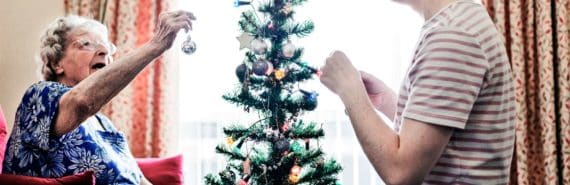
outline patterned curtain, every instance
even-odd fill
[[[173,151],[177,137],[174,118],[173,98],[177,96],[170,95],[176,91],[176,72],[171,64],[176,62],[165,62],[167,57],[161,57],[148,66],[115,98],[102,110],[113,122],[116,126],[126,134],[132,151],[135,157],[156,157],[163,156]],[[116,44],[118,51],[114,56],[117,60],[130,51],[141,46],[151,38],[160,13],[168,8],[169,0],[64,0],[66,14],[75,14],[90,17],[99,20],[109,28],[111,41]]]
[[[566,0],[524,0],[520,1],[500,0],[482,0],[503,36],[510,58],[516,81],[517,122],[516,129],[516,149],[512,167],[511,184],[570,184],[570,73],[569,69],[570,65],[570,31],[570,3]]]

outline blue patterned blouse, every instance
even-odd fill
[[[32,85],[25,93],[16,113],[15,123],[7,146],[5,159],[3,163],[4,173],[43,177],[58,177],[70,175],[90,170],[96,172],[96,185],[121,184],[139,184],[142,174],[133,157],[123,134],[117,130],[105,116],[98,114],[89,118],[74,130],[60,137],[56,137],[50,134],[55,121],[59,100],[64,93],[71,89],[60,83],[43,81]]]

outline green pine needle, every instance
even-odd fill
[[[254,12],[250,11],[245,11],[247,12],[243,12],[241,16],[243,18],[238,22],[240,27],[243,32],[252,33],[252,34],[256,33],[255,30],[259,29],[258,21],[256,17]]]
[[[299,165],[304,166],[308,164],[310,164],[318,162],[320,156],[324,155],[324,153],[322,150],[318,149],[314,149],[312,150],[311,150],[301,154],[301,156],[299,156]]]
[[[220,178],[218,176],[211,174],[207,174],[209,175],[205,176],[205,184],[210,185],[224,185]]]
[[[296,24],[290,27],[288,31],[290,33],[302,38],[308,36],[314,29],[314,23],[310,21],[305,21],[304,23],[300,24]]]
[[[319,138],[324,136],[324,131],[322,128],[318,128],[318,127],[317,123],[313,122],[307,124],[300,120],[299,122],[292,124],[291,132],[291,136],[297,138]]]
[[[240,150],[233,150],[228,147],[228,146],[221,144],[216,147],[216,152],[220,154],[222,154],[226,156],[231,160],[242,160],[242,161],[246,159],[247,158],[243,155],[244,154],[238,151]]]
[[[250,131],[250,129],[239,125],[232,125],[234,126],[227,127],[223,129],[224,134],[235,139],[238,139],[243,137],[249,135]]]
[[[308,1],[309,0],[291,0],[290,3],[294,6],[298,6],[302,5]]]
[[[310,170],[299,179],[299,183],[321,184],[328,184],[333,183],[336,181],[332,181],[336,175],[342,171],[342,167],[335,160],[331,159],[326,161],[325,160],[324,164],[320,164]],[[329,179],[326,178],[331,178]]]

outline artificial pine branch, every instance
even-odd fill
[[[290,0],[290,3],[294,6],[298,6],[302,5],[308,1],[309,0]]]
[[[289,32],[286,30],[282,29],[280,25],[275,22],[273,22],[274,26],[273,28],[269,28],[268,26],[263,26],[258,29],[258,36],[265,38],[269,38],[272,42],[272,44],[278,44],[283,42],[289,36]],[[281,50],[280,47],[274,47],[274,49],[278,49]]]
[[[290,132],[291,137],[309,139],[323,137],[324,135],[324,130],[321,128],[317,128],[317,123],[313,122],[306,124],[301,120],[298,122],[293,124],[291,128],[291,134]]]
[[[250,89],[256,91],[260,91],[265,89],[272,84],[270,80],[266,77],[262,77],[250,76],[249,81],[248,80]]]
[[[254,168],[259,167],[262,165],[267,164],[269,159],[269,155],[267,152],[261,151],[257,148],[255,147],[251,150],[257,155],[252,155],[250,159],[252,164]],[[260,167],[259,169],[261,169]]]
[[[335,160],[331,159],[329,160],[323,162],[325,163],[321,164],[317,164],[314,168],[310,170],[299,179],[299,183],[312,182],[314,181],[317,182],[325,177],[328,177],[333,176],[341,172],[342,168]]]
[[[224,185],[220,178],[217,176],[212,174],[208,174],[205,178],[205,184],[212,185]]]
[[[241,125],[234,125],[224,128],[224,134],[228,136],[233,138],[234,140],[238,140],[238,144],[237,146],[241,148],[241,145],[247,140],[243,138],[248,138],[252,140],[259,141],[267,141],[269,140],[263,132],[264,128],[262,122],[264,122],[269,118],[265,118],[260,120],[259,120],[251,125],[251,126],[247,128]]]
[[[253,63],[253,60],[254,62],[257,58],[253,52],[249,51],[247,53],[246,51],[247,62],[251,63],[249,64]]]
[[[243,18],[238,22],[242,31],[253,34],[255,34],[257,29],[261,26],[258,25],[258,21],[256,17],[254,12],[248,11],[244,12],[243,11],[241,16]]]
[[[265,3],[267,4],[262,4],[260,7],[259,5],[258,12],[271,15],[271,14],[275,12],[276,8],[277,9],[275,4],[273,3]]]
[[[223,129],[224,134],[235,139],[241,138],[247,135],[249,135],[250,131],[250,129],[239,125],[232,125],[234,126],[227,127]]]
[[[305,63],[307,62],[297,60],[292,61],[297,65],[303,68],[305,68],[309,70],[314,73],[317,73],[317,69],[308,65],[310,64]],[[303,50],[301,47],[300,49],[298,49],[300,53],[300,55],[302,54]]]
[[[288,111],[293,114],[300,112],[303,106],[303,104],[302,100],[299,100],[299,98],[293,97],[291,96],[287,98],[282,105],[282,108],[286,109]]]
[[[230,160],[240,160],[242,161],[246,159],[246,157],[238,150],[240,149],[234,150],[232,150],[228,147],[225,145],[221,144],[216,147],[216,152],[220,154],[226,155]]]
[[[294,54],[293,57],[292,57],[288,60],[292,62],[296,64],[299,63],[295,61],[298,61],[303,55],[304,50],[303,48],[299,48],[297,49],[296,49]]]
[[[339,184],[337,182],[338,180],[334,177],[323,177],[325,178],[321,178],[310,183],[312,185],[335,185]]]
[[[305,68],[301,68],[303,69],[292,71],[290,71],[288,75],[283,79],[282,80],[283,83],[296,83],[301,82],[312,79],[314,74],[313,70]]]
[[[235,93],[233,94],[229,94],[223,95],[223,99],[239,106],[243,106],[247,109],[252,108],[259,110],[264,110],[265,104],[266,106],[265,101],[259,98],[255,97],[248,91],[240,91],[239,95]]]
[[[308,164],[311,164],[319,162],[320,158],[324,153],[321,149],[312,149],[314,150],[310,150],[303,153],[297,158],[299,158],[299,162],[298,162],[300,166],[304,166]]]
[[[296,24],[288,27],[288,32],[297,36],[298,37],[305,37],[309,35],[314,29],[314,23],[310,21],[306,21],[300,24]]]

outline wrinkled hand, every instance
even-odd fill
[[[334,51],[326,60],[325,65],[321,67],[322,76],[320,76],[320,80],[325,86],[338,95],[342,97],[348,93],[352,91],[358,90],[358,88],[363,88],[361,77],[359,72],[352,64],[348,58],[343,52],[339,51]]]
[[[193,13],[186,11],[181,10],[177,11],[169,12],[164,12],[159,15],[159,22],[153,38],[152,37],[151,43],[157,45],[160,49],[165,50],[169,49],[172,45],[174,41],[179,30],[183,29],[187,32],[192,29],[192,22],[196,19]]]
[[[388,88],[383,81],[368,73],[363,71],[360,71],[361,77],[366,90],[369,98],[370,100],[376,108],[380,107],[382,103],[382,96],[386,89]]]

